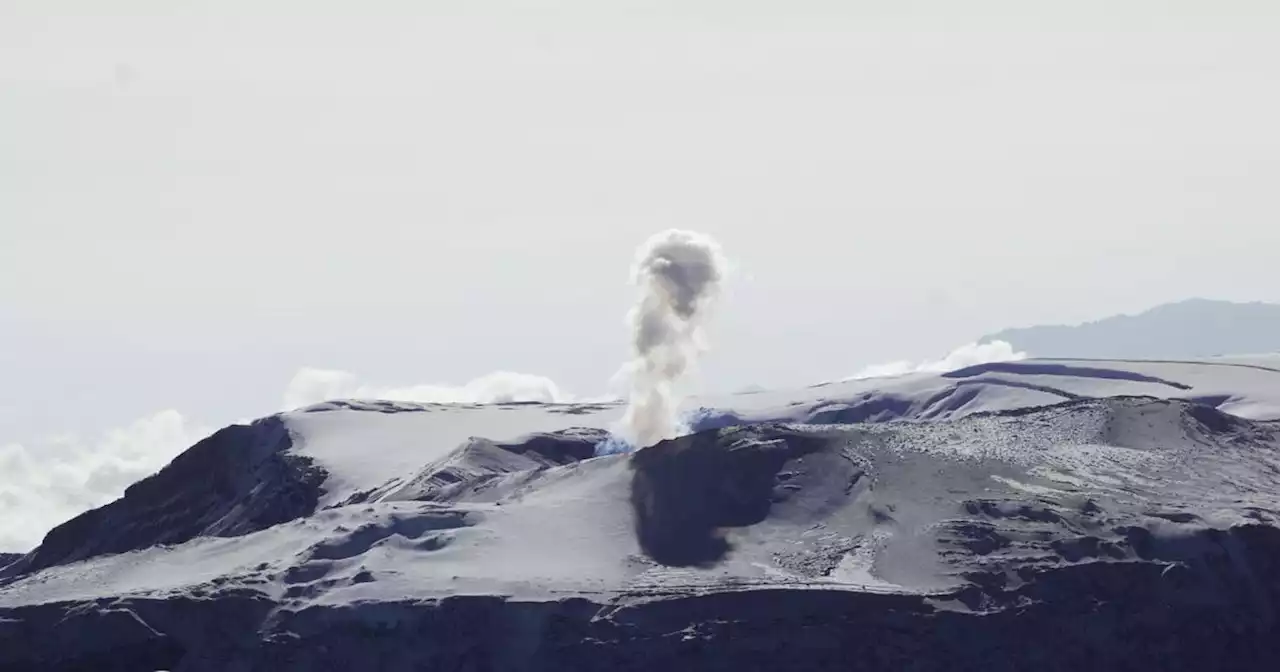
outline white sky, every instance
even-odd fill
[[[934,356],[1002,327],[1048,322],[1074,322],[1190,296],[1279,302],[1280,2],[866,2],[325,2],[0,1],[0,434],[0,445],[67,432],[100,432],[172,407],[211,426],[277,410],[285,385],[302,366],[341,369],[384,384],[462,383],[499,368],[545,375],[575,394],[598,394],[626,355],[627,272],[634,248],[652,233],[675,225],[715,236],[738,266],[713,330],[702,382],[711,389],[796,384],[841,377],[877,361]]]

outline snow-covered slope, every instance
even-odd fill
[[[902,669],[958,669],[1003,659],[1014,669],[1132,666],[1166,669],[1222,669],[1223,655],[1249,670],[1280,647],[1280,362],[1263,358],[1196,362],[1032,361],[983,365],[966,370],[693,400],[689,408],[693,434],[627,455],[590,456],[623,409],[613,404],[450,406],[367,401],[330,402],[218,432],[113,503],[60,526],[32,553],[0,572],[1,669],[508,669]],[[1024,645],[1053,638],[1055,656]]]
[[[872,379],[826,384],[798,390],[773,391],[695,399],[687,403],[696,430],[718,425],[727,414],[736,422],[777,421],[819,423],[958,418],[972,413],[1006,410],[1055,403],[1074,398],[1126,395],[1194,400],[1249,419],[1280,419],[1280,358],[1208,359],[1202,362],[1129,362],[1036,360],[982,365],[944,374],[913,374],[891,379]],[[423,465],[449,453],[473,436],[507,441],[528,433],[553,431],[571,427],[608,428],[623,415],[620,404],[546,405],[542,404],[424,405],[400,402],[341,401],[317,405],[284,416],[299,445],[291,452],[314,460],[329,473],[321,505],[330,505],[409,478]]]

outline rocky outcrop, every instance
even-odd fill
[[[313,513],[316,507],[324,472],[305,458],[286,452],[291,445],[288,429],[279,417],[271,416],[247,425],[232,425],[217,432],[183,452],[159,472],[130,486],[119,500],[87,512],[51,530],[38,548],[0,571],[0,579],[105,554],[120,553],[165,544],[178,544],[199,536],[238,536]]]

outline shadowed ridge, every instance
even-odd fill
[[[238,536],[314,513],[325,472],[303,457],[286,453],[293,443],[282,419],[273,415],[246,425],[231,425],[198,442],[156,473],[129,486],[120,499],[82,514],[49,531],[40,546],[16,562],[0,570],[0,579],[11,577],[104,554],[122,553],[162,544],[178,544],[199,536]]]
[[[511,441],[499,442],[477,437],[473,437],[443,457],[428,464],[402,485],[387,487],[380,493],[372,493],[369,498],[390,501],[456,501],[487,490],[493,490],[498,478],[523,474],[531,476],[548,468],[571,464],[592,458],[597,444],[610,436],[606,430],[590,428],[572,428],[555,432],[533,433]]]
[[[498,441],[492,442],[495,447],[512,453],[519,454],[544,463],[548,466],[562,465],[591,458],[594,454],[596,444],[608,436],[607,430],[592,428],[573,428],[554,432],[544,432],[529,434],[512,441]]]
[[[1028,375],[1042,375],[1106,379],[1159,384],[1183,390],[1190,390],[1190,386],[1177,382],[1125,370],[1096,367],[1087,367],[1038,361],[1029,362],[994,362],[976,365],[941,374],[942,378],[970,378],[987,373],[998,373]]]

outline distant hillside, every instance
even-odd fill
[[[1254,354],[1280,351],[1280,305],[1261,303],[1238,303],[1201,299],[1189,300],[1161,305],[1136,315],[1121,315],[1073,326],[1052,325],[1010,329],[986,336],[981,341],[1006,340],[1017,349],[1039,357],[1122,358],[1193,358],[1235,354]]]

